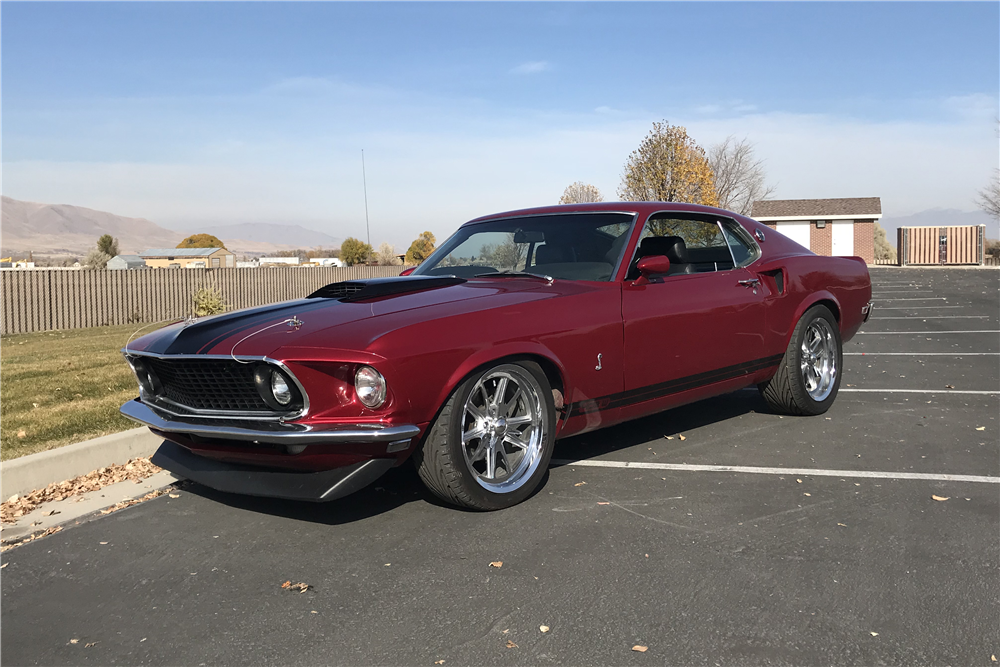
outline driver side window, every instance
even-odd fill
[[[644,256],[665,255],[670,261],[671,265],[667,276],[733,269],[733,260],[726,237],[717,222],[679,216],[675,213],[665,213],[651,216],[645,225],[628,276],[630,280],[638,277],[637,262]]]

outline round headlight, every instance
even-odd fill
[[[151,396],[155,394],[159,386],[158,380],[147,363],[138,358],[132,358],[128,360],[136,377],[142,393]]]
[[[272,371],[271,376],[271,392],[276,402],[283,406],[287,406],[292,400],[292,392],[287,379],[283,374],[278,371]]]
[[[356,371],[355,384],[357,395],[362,404],[370,408],[377,408],[383,404],[386,398],[387,389],[385,380],[379,372],[370,366],[362,366]]]

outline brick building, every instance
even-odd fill
[[[766,200],[754,202],[751,217],[783,234],[819,255],[858,256],[870,264],[874,264],[874,223],[882,217],[880,197],[855,198],[784,200]]]

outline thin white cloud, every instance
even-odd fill
[[[526,75],[535,74],[551,70],[552,68],[550,63],[546,61],[530,61],[518,65],[510,70],[510,74]]]
[[[999,160],[994,124],[980,115],[952,114],[948,120],[878,122],[841,116],[780,113],[701,116],[697,114],[596,110],[573,115],[507,109],[499,119],[476,104],[424,98],[421,104],[375,122],[356,114],[378,108],[367,100],[346,111],[339,107],[318,106],[315,115],[295,116],[285,122],[309,128],[309,133],[294,135],[248,126],[236,136],[204,144],[200,152],[167,161],[85,161],[5,160],[3,193],[14,198],[53,203],[69,203],[152,220],[168,228],[189,229],[202,225],[259,222],[298,224],[342,238],[364,234],[364,205],[359,148],[364,147],[373,242],[387,241],[403,248],[425,228],[444,238],[465,220],[488,212],[555,203],[565,187],[578,179],[594,184],[611,200],[615,199],[624,161],[648,133],[652,122],[668,116],[706,148],[732,134],[753,141],[780,198],[881,196],[886,216],[898,216],[937,207],[975,210],[974,197]],[[936,104],[983,110],[986,105],[975,99]]]

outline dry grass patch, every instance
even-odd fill
[[[0,458],[5,460],[136,427],[135,423],[121,416],[118,411],[120,405],[138,395],[137,384],[120,351],[139,324],[2,336],[0,341]],[[143,333],[154,330],[155,326],[144,329]]]

